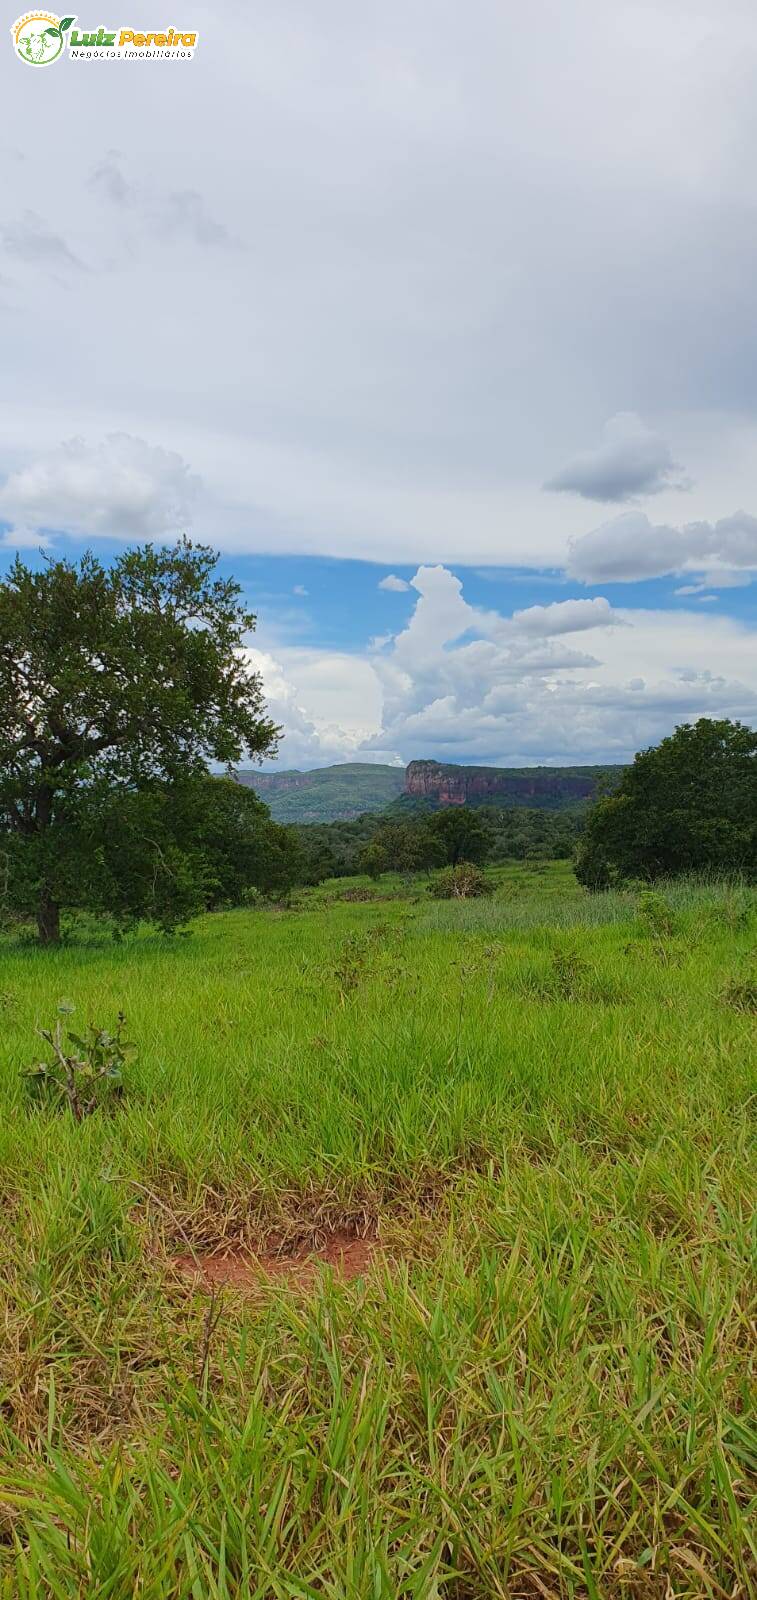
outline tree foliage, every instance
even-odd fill
[[[379,874],[392,870],[404,871],[429,870],[448,862],[448,848],[430,826],[434,818],[449,813],[420,806],[399,816],[393,811],[324,823],[298,825],[297,830],[307,863],[305,883],[321,882],[324,877],[348,876],[360,871]],[[456,814],[474,815],[489,834],[489,847],[486,860],[571,859],[583,824],[583,809],[556,812],[529,807],[488,806],[472,808],[455,808]],[[376,851],[368,849],[375,843]]]
[[[726,874],[757,875],[757,734],[737,721],[701,719],[694,724],[681,725],[658,745],[638,754],[614,793],[599,800],[590,813],[576,857],[576,875],[587,887],[599,889],[621,879],[653,879],[704,869]]]
[[[462,862],[481,863],[491,854],[493,841],[492,832],[487,820],[478,810],[464,806],[456,806],[436,812],[429,820],[429,829],[433,838],[444,851],[444,857],[449,865],[456,866]]]
[[[361,870],[369,876],[374,881],[379,879],[382,873],[388,869],[388,859],[386,853],[379,842],[373,840],[363,847],[358,858]]]
[[[107,570],[89,553],[78,563],[49,561],[36,573],[17,559],[0,587],[0,824],[6,893],[35,906],[42,941],[58,938],[60,905],[81,903],[82,885],[93,877],[83,844],[118,791],[134,796],[158,783],[185,783],[206,773],[208,760],[230,765],[246,757],[273,753],[278,730],[266,716],[260,679],[247,667],[242,646],[256,619],[242,602],[239,584],[214,576],[217,558],[212,550],[183,540],[172,550],[147,546],[125,552]]]

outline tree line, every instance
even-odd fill
[[[573,855],[584,824],[583,807],[554,813],[529,807],[489,805],[435,809],[431,805],[407,807],[400,801],[381,812],[329,823],[299,824],[297,829],[312,881],[364,872],[377,879],[386,871],[410,872],[430,870],[460,860],[457,836],[469,838],[467,859],[496,863],[510,860],[569,859]],[[465,818],[463,823],[449,824],[440,819],[453,816]]]

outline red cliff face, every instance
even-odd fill
[[[406,770],[405,793],[428,800],[442,806],[505,800],[515,805],[558,807],[581,801],[595,794],[597,772],[544,768],[506,769],[445,765],[432,761],[412,761]]]

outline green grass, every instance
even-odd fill
[[[755,893],[693,883],[666,890],[673,930],[661,936],[634,896],[586,896],[562,865],[498,870],[494,899],[455,905],[405,898],[346,904],[333,883],[287,911],[234,912],[202,920],[187,938],[136,937],[117,947],[96,936],[51,953],[7,943],[0,954],[0,1151],[3,1342],[0,1348],[0,1597],[106,1600],[315,1596],[328,1600],[566,1596],[649,1600],[757,1594],[754,1528],[756,1451],[751,1361],[754,1318],[754,1014],[732,997],[754,992]],[[384,1261],[351,1285],[324,1276],[307,1293],[275,1280],[246,1300],[227,1290],[208,1318],[208,1299],[169,1270],[176,1250],[262,1241],[270,1230],[306,1242],[343,1223],[379,1232]],[[29,1109],[20,1073],[63,997],[76,1005],[75,1021],[110,1024],[122,1007],[139,1050],[122,1103],[77,1125],[67,1113]],[[400,895],[402,884],[385,878],[373,892]]]

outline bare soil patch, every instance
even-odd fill
[[[285,1250],[270,1243],[258,1253],[241,1247],[227,1247],[211,1252],[186,1253],[172,1257],[171,1265],[180,1276],[193,1280],[207,1290],[217,1287],[229,1287],[244,1292],[252,1292],[267,1281],[283,1280],[302,1288],[313,1286],[323,1268],[330,1268],[339,1279],[352,1280],[365,1275],[380,1251],[376,1237],[361,1237],[341,1229],[331,1234],[318,1246]]]

